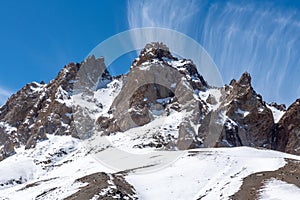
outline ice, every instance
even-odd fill
[[[107,115],[107,113],[109,110],[112,103],[115,98],[119,93],[122,87],[122,82],[118,80],[113,80],[112,82],[108,84],[106,88],[104,88],[97,90],[94,94],[94,98],[97,99],[97,103],[99,104],[99,103],[103,106],[102,110],[98,113],[96,114],[96,118],[100,116],[101,115]]]
[[[181,67],[187,64],[191,63],[191,61],[187,60],[182,60],[182,59],[177,61],[173,60],[170,60],[168,63],[174,67],[177,68]],[[184,67],[183,69],[185,69]]]
[[[244,177],[257,172],[276,170],[286,164],[285,158],[300,160],[300,157],[269,150],[261,150],[248,147],[194,149],[179,151],[174,143],[178,137],[178,128],[183,119],[189,118],[192,113],[180,112],[170,109],[170,113],[166,114],[154,109],[153,111],[156,115],[151,123],[122,132],[118,132],[107,136],[96,134],[88,141],[82,141],[69,136],[61,136],[47,135],[48,139],[37,143],[34,149],[25,150],[24,146],[16,149],[16,153],[0,162],[0,199],[34,199],[39,195],[44,193],[43,199],[62,199],[81,190],[79,189],[87,184],[74,181],[79,178],[97,172],[115,173],[126,169],[125,178],[135,189],[140,199],[196,199],[203,197],[202,199],[218,199],[222,198],[227,199],[233,194],[238,191]],[[107,115],[114,98],[118,95],[122,87],[122,81],[114,80],[105,87],[100,88],[89,96],[78,94],[70,97],[68,93],[60,87],[56,96],[56,100],[68,106],[72,105],[79,106],[87,110],[92,111],[97,107],[97,112],[90,113],[94,121],[98,116]],[[289,200],[299,196],[299,189],[290,184],[275,180],[266,183],[265,187],[261,191],[261,199],[269,199],[276,197],[272,194],[280,196],[286,192]],[[212,88],[205,91],[196,92],[197,98],[206,101],[210,95],[217,101],[212,104],[207,103],[210,111],[220,109],[221,90]],[[157,142],[155,137],[157,134],[162,141],[170,142],[170,148],[147,146],[148,144]],[[17,129],[1,121],[0,125],[9,133]],[[191,61],[167,61],[179,68]],[[229,119],[223,111],[219,115],[218,122],[223,124]],[[274,115],[277,123],[284,112],[271,109]],[[172,99],[171,98],[158,99],[157,103],[164,104]],[[109,188],[94,195],[94,199],[100,198]],[[245,117],[250,113],[239,109],[237,112]],[[109,164],[119,164],[124,163],[123,168],[118,168]],[[98,158],[109,158],[109,163]],[[192,125],[194,129],[198,130],[198,125]],[[72,117],[70,112],[65,116]],[[171,87],[176,87],[175,82]],[[32,184],[32,187],[25,187]],[[271,188],[276,188],[275,192]]]
[[[40,84],[36,82],[32,82],[32,84],[30,87],[30,89],[34,92],[39,92],[43,90],[47,85],[46,84],[42,85],[44,84]],[[33,87],[32,85],[36,85],[36,87]]]

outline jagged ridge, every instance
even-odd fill
[[[266,104],[260,95],[255,92],[251,85],[251,77],[249,73],[244,73],[239,81],[232,80],[230,84],[221,88],[216,88],[209,86],[202,76],[198,73],[196,67],[190,59],[179,59],[173,56],[165,45],[161,43],[152,43],[146,45],[132,65],[130,72],[125,76],[119,77],[124,84],[119,94],[113,101],[107,114],[99,117],[95,120],[87,119],[88,128],[83,130],[90,133],[85,135],[89,138],[94,128],[106,134],[123,131],[150,123],[158,117],[164,116],[168,117],[171,113],[191,113],[182,118],[173,130],[174,134],[162,139],[161,133],[157,133],[153,147],[176,148],[182,149],[200,147],[237,146],[247,146],[271,148],[290,153],[299,154],[299,122],[292,119],[298,119],[299,113],[298,101],[289,107],[279,122],[275,123],[271,109],[280,106]],[[93,95],[93,91],[114,80],[106,70],[103,58],[96,59],[92,56],[79,64],[71,63],[64,67],[55,79],[48,84],[31,83],[27,85],[11,97],[5,105],[0,108],[0,160],[14,154],[14,149],[25,144],[27,149],[34,147],[37,141],[46,139],[46,134],[68,135],[83,138],[86,136],[78,135],[74,121],[74,112],[72,98],[73,94],[83,92],[85,96]],[[76,117],[84,111],[80,106],[76,110]],[[281,104],[280,109],[284,112],[285,107]],[[76,76],[81,78],[76,80]]]

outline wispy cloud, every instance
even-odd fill
[[[145,27],[153,26],[174,29],[190,36],[197,40],[213,58],[221,73],[224,81],[228,83],[233,78],[237,78],[245,71],[250,72],[253,77],[253,85],[255,89],[263,95],[266,101],[279,101],[287,103],[296,98],[299,98],[299,70],[300,62],[299,58],[300,34],[300,15],[299,10],[270,2],[259,4],[245,1],[237,2],[229,1],[225,3],[221,0],[212,2],[208,1],[155,0],[149,1],[142,1],[128,0],[128,23],[130,28]]]
[[[0,106],[1,106],[7,101],[10,96],[11,96],[12,92],[6,89],[4,89],[4,88],[0,86]]]
[[[196,17],[197,20],[196,14],[199,12],[201,5],[198,1],[187,1],[175,0],[171,1],[167,0],[138,1],[133,0],[128,0],[128,10],[127,14],[129,26],[130,28],[151,27],[158,27],[169,28],[174,29],[178,31],[185,32],[191,28],[195,28],[196,23],[193,23]]]
[[[271,3],[265,3],[265,5],[258,5],[251,3],[231,3],[221,4],[219,3],[210,8],[205,19],[205,25],[203,29],[203,46],[210,52],[211,52],[216,63],[219,67],[225,81],[227,82],[232,78],[232,70],[236,72],[233,75],[236,78],[245,70],[249,71],[253,76],[254,88],[261,92],[267,101],[271,101],[275,100],[287,102],[295,98],[295,92],[299,84],[295,77],[299,63],[299,55],[297,50],[300,43],[300,28],[295,25],[299,23],[299,13],[289,10],[284,10]],[[287,92],[291,90],[295,91],[293,93]]]

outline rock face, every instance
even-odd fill
[[[275,107],[277,110],[282,111],[286,111],[286,105],[284,104],[278,104],[275,102],[273,102],[268,105]]]
[[[229,147],[242,146],[263,147],[300,155],[300,106],[299,99],[286,110],[285,105],[273,103],[268,105],[263,101],[262,96],[256,93],[251,84],[251,77],[249,73],[244,73],[238,81],[232,80],[229,85],[219,88],[209,86],[202,76],[198,73],[197,68],[191,60],[185,59],[179,59],[173,56],[166,45],[156,42],[145,45],[138,58],[133,61],[129,74],[118,77],[111,77],[106,69],[103,58],[96,59],[93,55],[81,63],[70,63],[61,70],[55,79],[48,84],[40,83],[32,83],[28,84],[9,99],[5,105],[0,108],[0,161],[5,158],[15,153],[15,148],[24,145],[28,148],[34,148],[37,141],[47,139],[47,134],[64,135],[70,135],[84,139],[88,138],[97,131],[104,135],[114,133],[120,134],[130,129],[157,123],[167,119],[172,121],[164,123],[169,127],[160,127],[147,144],[136,144],[137,148],[149,147],[171,149],[185,149],[203,147]],[[117,79],[119,88],[109,94],[103,94],[95,98],[95,90],[104,88]],[[274,121],[274,114],[278,111],[285,113],[282,118]],[[79,94],[79,104],[73,101]],[[81,106],[80,102],[84,102]]]
[[[297,99],[287,110],[286,112],[280,120],[276,128],[277,128],[275,140],[276,148],[277,150],[293,154],[300,155],[300,99]]]
[[[199,123],[200,116],[202,112],[201,108],[203,107],[201,101],[194,98],[195,91],[204,90],[208,87],[202,76],[198,74],[196,66],[189,60],[179,60],[172,56],[168,48],[164,45],[160,43],[152,43],[146,45],[145,49],[141,51],[140,56],[134,61],[131,69],[126,78],[126,82],[118,96],[113,101],[110,111],[114,119],[112,125],[116,128],[108,128],[108,130],[117,131],[124,131],[138,126],[142,126],[154,120],[156,116],[161,116],[167,113],[169,109],[172,109],[172,105],[176,107],[181,107],[181,112],[190,112],[190,115],[183,119],[178,128],[179,135],[176,146],[180,149],[185,149],[196,143],[195,139],[197,130],[191,125]]]
[[[230,84],[220,88],[214,89],[214,92],[209,93],[208,97],[206,98],[206,102],[210,105],[217,104],[204,119],[201,123],[198,131],[199,137],[203,140],[204,147],[229,147],[242,146],[265,147],[271,148],[272,139],[272,131],[274,124],[274,122],[271,110],[267,107],[261,96],[255,92],[251,85],[251,77],[249,73],[244,73],[238,81],[232,80]],[[218,99],[213,97],[215,92],[219,92],[219,95],[214,95],[218,97]]]
[[[227,90],[227,95],[226,95],[222,106],[226,109],[225,113],[234,123],[227,121],[225,124],[225,128],[223,138],[226,138],[230,145],[235,146],[241,146],[270,147],[271,143],[272,130],[274,122],[271,110],[267,107],[261,96],[256,93],[253,89],[251,85],[251,77],[249,73],[244,73],[241,77],[237,82],[233,81]]]
[[[71,97],[73,93],[74,84],[81,85],[82,87],[77,86],[76,88],[90,88],[94,85],[97,85],[99,80],[99,73],[108,75],[102,71],[105,70],[104,58],[96,59],[93,55],[80,64],[70,63],[61,70],[55,79],[48,84],[31,83],[27,85],[11,97],[10,98],[5,105],[0,108],[0,148],[0,161],[14,153],[14,147],[18,147],[21,145],[26,145],[26,148],[30,148],[34,147],[37,141],[46,139],[46,134],[65,135],[72,135],[76,136],[76,134],[73,122],[73,112],[72,107],[73,105]],[[82,75],[79,81],[76,81],[77,73],[81,67],[92,68],[94,69],[93,73],[87,81]],[[80,81],[85,83],[85,85],[78,82]],[[110,79],[109,75],[106,79]]]
[[[79,182],[88,183],[88,185],[84,187],[80,188],[80,190],[74,194],[65,198],[65,200],[88,199],[92,199],[96,197],[97,195],[99,199],[128,199],[133,200],[138,199],[138,198],[132,185],[129,184],[122,175],[118,174],[107,174],[103,172],[101,173],[97,173],[86,176],[76,180],[76,182]]]

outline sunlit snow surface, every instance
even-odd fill
[[[110,170],[100,165],[94,160],[92,156],[86,154],[85,148],[79,140],[71,137],[72,136],[58,136],[46,135],[50,139],[38,143],[35,149],[25,150],[24,147],[18,149],[16,154],[0,162],[0,185],[4,183],[4,186],[0,186],[0,199],[33,199],[40,194],[53,188],[58,188],[44,197],[46,199],[62,199],[76,192],[78,188],[86,184],[74,183],[74,180],[83,176],[100,171],[110,171]],[[10,180],[20,180],[21,177],[22,184],[18,184]],[[24,189],[25,186],[32,183],[36,186]]]
[[[127,181],[135,187],[138,195],[141,199],[191,199],[205,195],[204,199],[218,199],[221,195],[225,198],[235,193],[240,187],[242,178],[250,174],[261,171],[275,170],[285,165],[284,158],[288,157],[300,160],[299,157],[268,150],[261,150],[245,147],[238,148],[200,149],[187,151],[183,151],[179,158],[174,162],[159,170],[154,171],[150,173],[141,173],[142,169],[133,170],[125,177]],[[74,182],[74,180],[89,174],[97,172],[106,172],[110,173],[115,172],[108,167],[95,160],[93,155],[87,153],[83,144],[81,141],[68,136],[54,136],[48,135],[49,139],[39,143],[35,149],[28,150],[24,150],[24,147],[18,149],[16,154],[0,162],[0,183],[6,183],[13,179],[19,179],[21,176],[23,181],[21,184],[13,183],[6,185],[0,187],[0,199],[33,199],[40,194],[44,192],[49,191],[43,199],[62,199],[78,191],[85,183]],[[157,160],[148,159],[148,163],[141,162],[139,167],[154,165]],[[124,145],[129,149],[132,144],[128,141],[124,140]],[[158,150],[157,155],[163,157],[166,152]],[[26,185],[35,183],[33,187],[24,188]],[[119,160],[133,159],[132,158],[124,157]],[[130,160],[133,162],[139,163],[139,160]],[[52,161],[47,164],[48,159]]]
[[[299,199],[300,195],[300,188],[299,188],[296,186],[280,180],[274,179],[270,179],[272,180],[267,181],[262,190],[261,191],[259,198],[261,200],[295,200]]]
[[[240,148],[225,149],[201,149],[193,150],[181,157],[174,163],[162,170],[155,173],[136,175],[133,173],[128,175],[127,180],[134,185],[141,199],[193,199],[203,196],[203,199],[224,199],[238,191],[242,183],[242,178],[256,172],[263,171],[275,170],[285,165],[284,157],[288,155],[272,151],[260,150],[244,147],[238,147]]]
[[[272,112],[275,124],[276,122],[277,124],[283,115],[284,115],[285,111],[281,111],[272,106],[267,105],[267,106]]]
[[[209,149],[199,149],[180,151],[173,149],[167,151],[162,148],[147,147],[147,143],[154,142],[153,136],[158,133],[166,139],[170,136],[178,137],[177,127],[181,120],[190,113],[171,111],[169,115],[159,115],[150,123],[144,126],[133,128],[123,133],[118,133],[107,136],[94,136],[89,140],[83,141],[67,136],[59,136],[47,135],[48,139],[38,143],[36,148],[27,150],[22,147],[16,150],[16,154],[0,162],[0,199],[34,199],[39,195],[44,194],[43,199],[62,199],[75,193],[88,183],[74,182],[79,178],[97,172],[113,173],[125,170],[128,172],[124,178],[133,185],[140,199],[196,199],[200,197],[204,199],[226,199],[239,190],[243,178],[253,173],[264,171],[276,170],[286,164],[284,158],[292,158],[300,161],[300,157],[274,151],[257,149],[246,147]],[[90,112],[91,119],[96,119],[101,115],[106,114],[122,86],[121,81],[115,80],[105,87],[95,92],[93,98],[98,100],[85,99],[79,95],[74,95],[72,99],[74,104],[83,108]],[[212,88],[206,92],[199,93],[198,97],[205,99],[210,95],[216,98],[216,105],[208,105],[210,111],[219,108],[220,91]],[[262,193],[262,198],[269,194],[268,183]],[[12,128],[4,123],[0,125],[8,129]],[[290,187],[282,187],[282,191],[286,189],[290,192]],[[100,102],[103,107],[96,107]],[[137,148],[142,144],[144,148]]]

